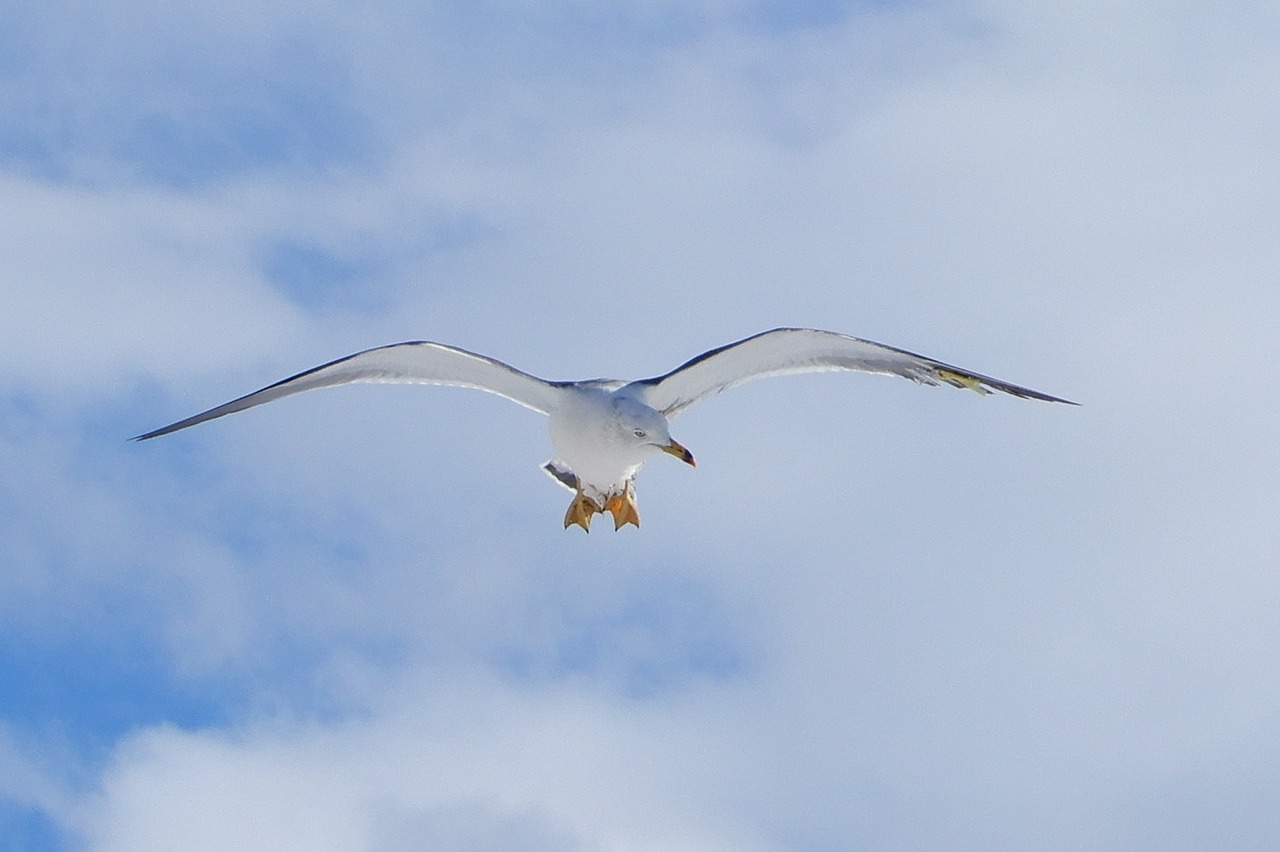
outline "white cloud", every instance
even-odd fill
[[[686,762],[701,763],[704,755],[681,755],[671,746],[653,754],[648,743],[636,741],[635,720],[581,693],[526,694],[452,672],[448,686],[415,687],[369,721],[351,721],[339,727],[289,723],[226,735],[152,730],[123,747],[106,777],[103,798],[88,810],[91,845],[101,849],[224,848],[231,844],[252,848],[297,849],[478,848],[485,842],[522,833],[523,845],[500,848],[558,849],[707,848],[720,840],[734,842],[736,832],[703,824],[696,812],[683,815],[685,797],[702,798],[698,790],[655,787],[651,769],[659,757],[678,773]],[[661,720],[679,738],[679,722],[662,713],[659,719],[639,720],[644,729]]]
[[[77,795],[12,736],[3,790],[84,835],[88,849],[683,849],[1192,847],[1205,837],[1272,839],[1280,825],[1239,787],[1274,791],[1276,739],[1267,726],[1277,704],[1274,441],[1266,372],[1276,353],[1275,123],[1266,83],[1276,75],[1271,12],[998,4],[865,11],[820,28],[750,28],[743,5],[707,3],[665,29],[672,6],[653,4],[621,23],[582,22],[582,9],[462,19],[452,7],[324,8],[303,27],[298,10],[164,13],[142,66],[160,68],[194,40],[171,35],[174,20],[233,47],[217,68],[253,56],[248,79],[283,80],[271,48],[301,32],[344,82],[321,84],[370,123],[376,142],[350,159],[311,150],[327,167],[249,164],[170,184],[94,166],[95,183],[4,176],[0,277],[18,283],[0,314],[3,607],[10,629],[81,643],[116,631],[163,653],[166,679],[233,692],[205,728],[147,723],[115,743],[92,796]],[[905,346],[1085,402],[1077,411],[854,377],[819,376],[749,386],[680,418],[676,434],[699,454],[698,471],[654,465],[640,481],[644,530],[568,535],[558,528],[563,498],[535,468],[549,450],[538,417],[466,392],[356,387],[289,401],[139,448],[116,439],[361,346],[414,337],[446,338],[553,378],[660,373],[708,346],[782,322],[823,325]],[[282,243],[372,261],[349,286],[379,297],[357,309],[309,304],[272,279],[262,259]],[[145,83],[126,73],[102,84],[120,102]]]

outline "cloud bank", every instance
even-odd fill
[[[0,548],[0,836],[18,850],[669,850],[1270,848],[1280,836],[1272,803],[1280,790],[1276,401],[1265,390],[1277,312],[1277,15],[1264,8],[983,3],[644,3],[94,4],[67,2],[4,9],[0,52]],[[550,451],[540,418],[501,400],[454,389],[360,387],[307,395],[140,446],[123,439],[325,360],[395,339],[437,339],[491,354],[547,378],[653,375],[715,345],[784,323],[825,327],[889,342],[1085,403],[1079,411],[842,375],[749,384],[676,421],[700,467],[652,464],[639,484],[644,530],[580,536],[559,529],[564,497],[536,468]]]

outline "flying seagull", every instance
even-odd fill
[[[148,440],[306,390],[358,382],[429,384],[463,386],[491,392],[547,415],[555,455],[542,469],[575,494],[563,521],[565,528],[576,524],[588,532],[593,515],[609,511],[617,529],[628,523],[639,526],[633,481],[645,461],[661,452],[694,466],[694,455],[671,436],[668,421],[700,401],[749,380],[768,376],[825,371],[858,371],[902,376],[924,385],[946,384],[987,394],[995,390],[1023,398],[1075,405],[1070,401],[976,373],[894,347],[833,332],[799,328],[778,328],[702,353],[664,375],[630,382],[619,380],[545,381],[492,358],[429,340],[406,342],[373,348],[315,367],[239,398],[132,439]]]

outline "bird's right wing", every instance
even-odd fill
[[[499,395],[539,412],[549,413],[556,403],[562,386],[525,373],[500,361],[447,345],[426,341],[415,341],[373,348],[321,365],[199,414],[138,436],[133,440],[147,440],[303,391],[351,383],[416,383],[470,387]]]

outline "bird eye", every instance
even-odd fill
[[[646,431],[642,429],[635,429],[634,432],[635,437],[642,439],[646,437],[647,435]]]

